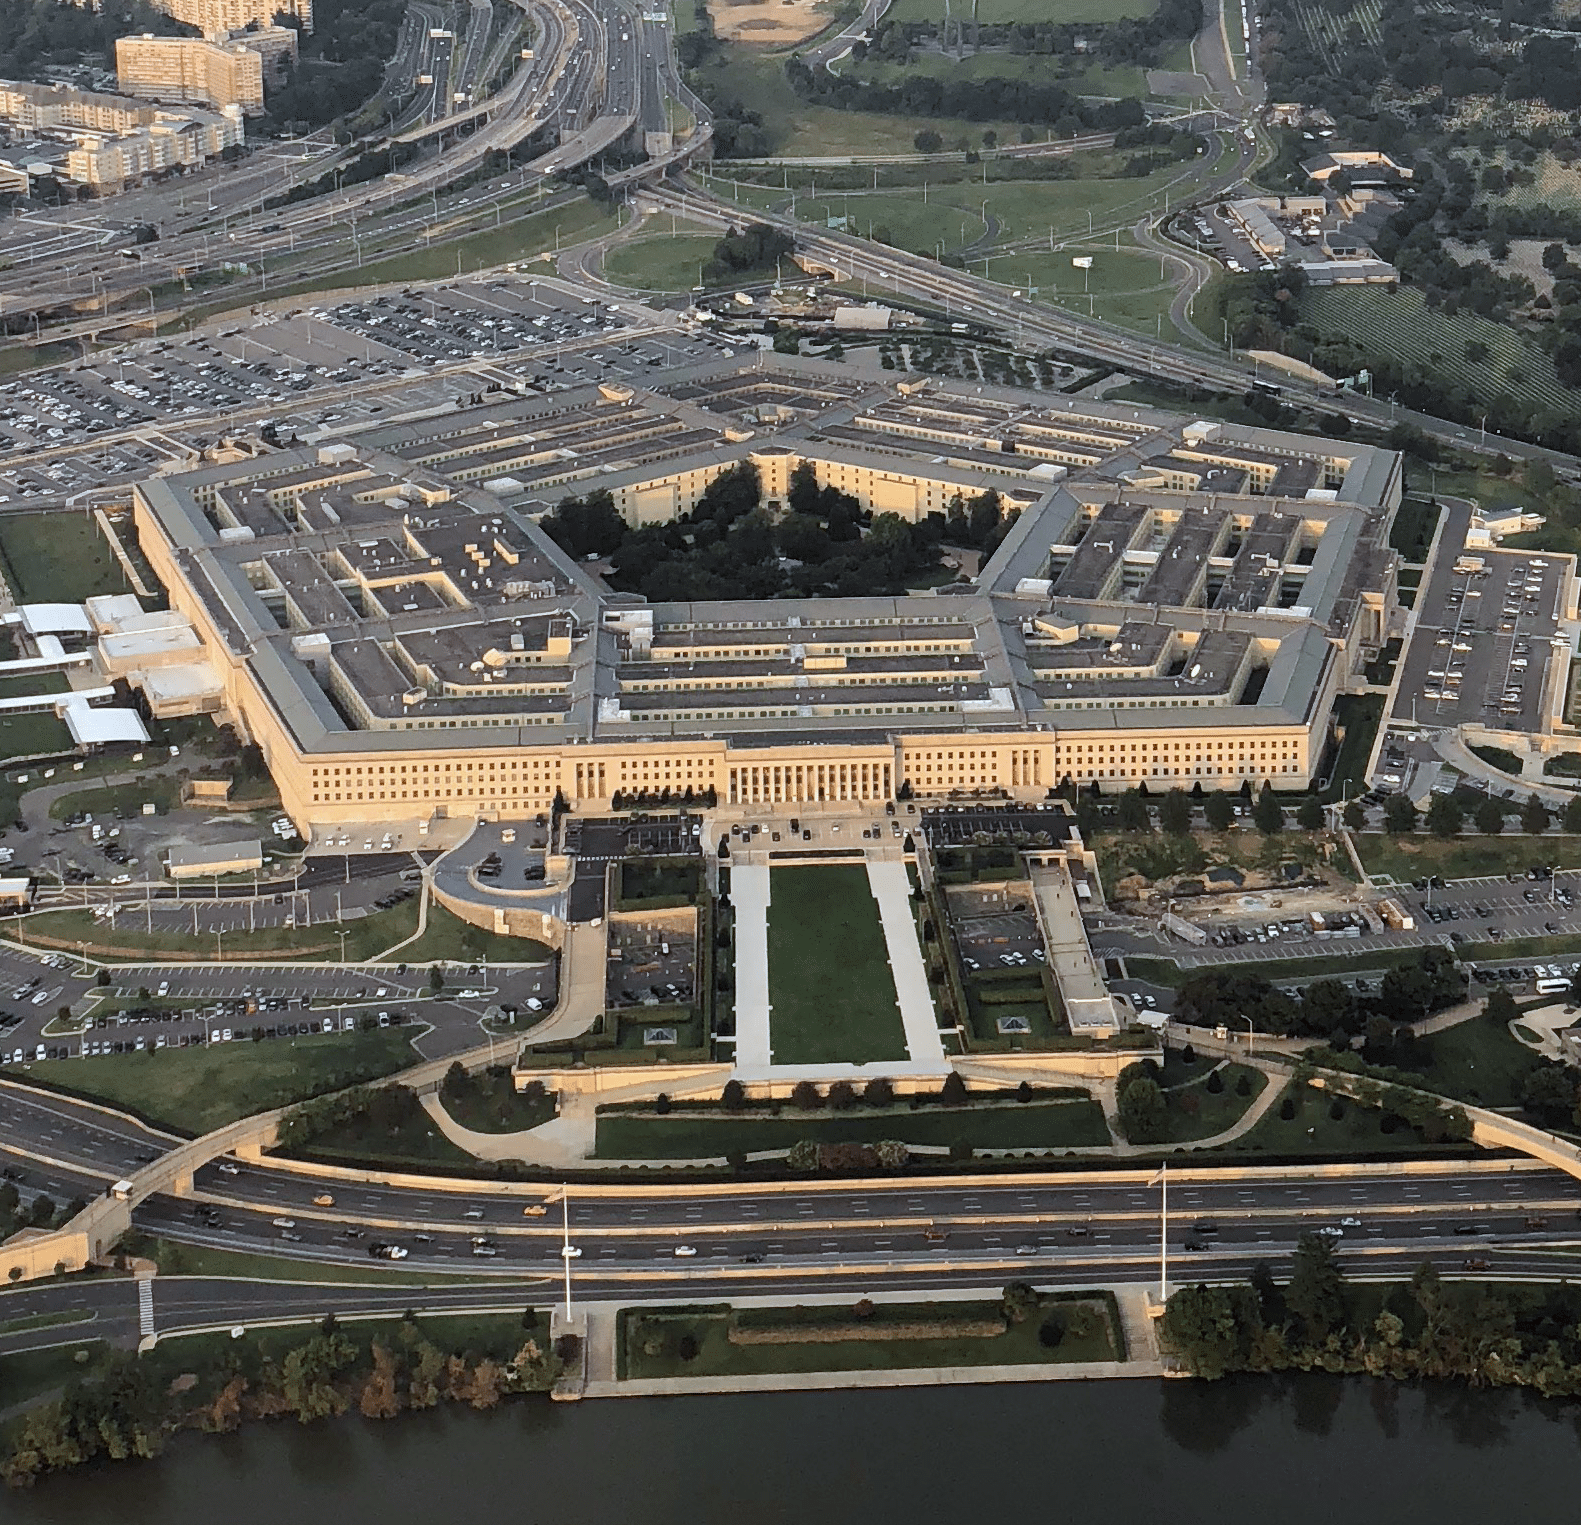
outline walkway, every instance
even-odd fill
[[[770,1025],[771,1010],[768,953],[768,916],[771,872],[766,863],[737,863],[731,870],[731,900],[735,917],[736,978],[735,1009],[737,1066],[759,1074],[773,1064]]]
[[[899,860],[877,860],[869,855],[865,863],[871,892],[878,905],[893,979],[905,1033],[909,1058],[915,1063],[934,1064],[942,1074],[948,1067],[910,903],[910,882],[905,863]]]

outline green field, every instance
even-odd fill
[[[439,962],[542,963],[554,956],[550,948],[532,938],[507,936],[482,929],[464,921],[436,902],[430,901],[425,931],[420,938],[400,948],[393,957],[414,966]],[[396,910],[417,906],[414,899]]]
[[[37,941],[43,945],[75,949],[82,943],[102,958],[140,961],[159,956],[206,959],[219,952],[225,957],[323,959],[331,954],[339,962],[342,943],[334,923],[322,922],[303,928],[274,927],[251,932],[225,932],[219,939],[208,933],[145,932],[134,911],[122,915],[115,930],[89,912],[69,910],[47,912],[3,921],[6,934],[24,942]],[[416,931],[418,902],[414,899],[392,908],[345,922],[345,958],[348,963],[372,958]],[[426,956],[436,959],[461,956],[458,951],[436,951]],[[459,946],[453,939],[437,938],[437,947],[454,950]],[[406,962],[422,962],[422,954],[406,957]]]
[[[1523,876],[1528,868],[1545,864],[1563,868],[1581,867],[1581,836],[1554,834],[1534,836],[1515,834],[1491,837],[1470,834],[1454,839],[1440,839],[1420,832],[1410,836],[1394,837],[1376,833],[1356,834],[1353,839],[1368,874],[1386,874],[1403,883],[1435,873],[1448,879],[1477,877],[1515,872]]]
[[[707,85],[761,113],[772,155],[827,157],[914,152],[914,134],[925,129],[937,132],[947,145],[961,139],[977,145],[986,129],[996,130],[1001,142],[1015,142],[1020,124],[1013,121],[979,122],[855,112],[803,102],[795,93],[785,76],[782,59],[734,48],[724,61],[701,70]]]
[[[1043,1296],[1022,1323],[1009,1322],[998,1335],[951,1334],[950,1327],[974,1320],[997,1321],[1002,1317],[999,1300],[879,1305],[859,1313],[827,1305],[732,1312],[728,1307],[622,1310],[618,1317],[617,1375],[624,1380],[678,1377],[723,1377],[765,1374],[1114,1361],[1125,1357],[1124,1336],[1111,1295],[1062,1293]],[[736,1321],[746,1330],[863,1325],[865,1337],[827,1341],[794,1339],[758,1344],[736,1343],[728,1337]],[[906,1324],[938,1326],[937,1338],[883,1338],[884,1327]],[[1060,1334],[1046,1343],[1042,1331],[1051,1318],[1058,1321]]]
[[[38,1062],[22,1067],[7,1066],[7,1072],[77,1095],[128,1108],[155,1125],[196,1136],[241,1117],[396,1072],[419,1061],[408,1040],[415,1029],[392,1028],[284,1039],[222,1043],[189,1048]]]
[[[0,760],[41,755],[54,755],[69,752],[75,747],[66,723],[50,711],[0,716]]]
[[[130,591],[121,568],[92,516],[63,511],[0,517],[0,565],[18,603],[41,601],[80,602],[92,595]]]
[[[768,925],[768,950],[772,1053],[776,1064],[863,1063],[907,1057],[904,1033],[877,905],[872,897],[865,869],[854,865],[780,868],[772,871]]]
[[[145,802],[155,804],[160,813],[167,813],[179,804],[180,780],[170,776],[147,776],[124,783],[89,789],[61,796],[51,803],[49,813],[52,820],[63,820],[72,814],[85,813],[100,819],[109,816],[125,817],[139,815]]]
[[[1422,1082],[1424,1087],[1469,1103],[1497,1109],[1519,1107],[1521,1100],[1521,1081],[1542,1063],[1538,1056],[1519,1042],[1505,1026],[1476,1017],[1420,1040],[1430,1057]]]
[[[1226,1153],[1324,1157],[1373,1156],[1399,1153],[1464,1155],[1474,1152],[1473,1146],[1427,1146],[1410,1127],[1400,1126],[1387,1133],[1382,1130],[1383,1113],[1379,1109],[1360,1107],[1346,1100],[1340,1101],[1341,1118],[1331,1116],[1335,1097],[1293,1081],[1287,1083],[1285,1095],[1243,1136],[1225,1147]],[[1285,1099],[1295,1101],[1294,1117],[1287,1119],[1280,1115]]]
[[[1300,318],[1324,332],[1344,335],[1396,357],[1423,366],[1491,400],[1505,392],[1517,400],[1569,414],[1581,408],[1581,394],[1558,383],[1550,356],[1513,326],[1463,310],[1451,316],[1439,309],[1426,308],[1419,291],[1405,287],[1393,292],[1377,286],[1310,289],[1301,299]],[[1471,362],[1464,357],[1467,342],[1483,343],[1490,355],[1485,362]]]
[[[1230,1062],[1216,1069],[1223,1082],[1223,1089],[1217,1093],[1207,1089],[1208,1075],[1215,1072],[1214,1064],[1200,1061],[1189,1069],[1179,1066],[1174,1074],[1167,1070],[1165,1076],[1168,1123],[1166,1143],[1183,1143],[1211,1137],[1230,1128],[1241,1119],[1265,1088],[1268,1079],[1260,1070]],[[1251,1088],[1246,1096],[1238,1094],[1237,1085],[1244,1077]]]
[[[689,291],[703,283],[702,267],[711,257],[718,240],[717,235],[680,232],[672,236],[662,230],[616,246],[605,257],[602,270],[609,280],[634,289],[667,292]]]
[[[986,51],[958,59],[938,53],[918,52],[905,64],[869,60],[857,66],[843,61],[839,67],[842,75],[880,84],[895,84],[920,76],[953,79],[1025,79],[1041,84],[1058,83],[1075,94],[1140,98],[1148,96],[1146,73],[1140,66],[1085,64],[1078,56],[1017,55],[996,51]]]
[[[975,17],[985,24],[1051,22],[1057,24],[1098,24],[1150,16],[1158,7],[1150,0],[982,0]],[[945,14],[944,0],[897,0],[884,19],[902,23],[914,21],[943,21]]]
[[[673,1112],[662,1117],[651,1111],[603,1110],[597,1117],[597,1156],[611,1159],[714,1159],[737,1153],[789,1148],[804,1138],[823,1143],[850,1142],[872,1143],[892,1139],[914,1145],[956,1145],[978,1149],[1053,1150],[1108,1147],[1112,1142],[1100,1106],[1090,1099],[987,1103],[912,1111],[905,1107],[806,1112],[787,1109],[775,1115],[762,1109],[737,1114],[718,1109]]]

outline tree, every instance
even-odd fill
[[[1284,812],[1271,786],[1265,782],[1254,807],[1253,815],[1254,821],[1259,831],[1268,836],[1277,835],[1284,830],[1285,823]]]
[[[444,987],[444,977],[440,966],[436,963],[430,967],[428,982],[429,988],[436,993]]]
[[[1221,832],[1227,830],[1234,821],[1234,802],[1231,797],[1221,792],[1215,792],[1207,797],[1204,806],[1204,817],[1210,829]]]
[[[942,150],[943,142],[940,134],[930,129],[924,129],[914,135],[913,143],[916,151],[922,154],[937,154]]]
[[[1248,1287],[1207,1286],[1198,1284],[1178,1290],[1166,1304],[1161,1331],[1164,1342],[1199,1379],[1215,1380],[1244,1364],[1250,1332],[1258,1326],[1256,1294]]]
[[[1163,1092],[1155,1079],[1144,1074],[1123,1083],[1118,1093],[1118,1112],[1123,1131],[1130,1143],[1150,1143],[1159,1141],[1163,1137],[1167,1124],[1167,1107]]]
[[[802,1080],[797,1083],[791,1093],[792,1104],[800,1110],[817,1110],[823,1106],[823,1097],[816,1084],[810,1080]]]
[[[828,1105],[835,1110],[846,1110],[856,1105],[858,1098],[857,1090],[850,1081],[841,1079],[833,1082],[830,1086],[828,1094]]]
[[[1566,802],[1562,818],[1562,829],[1567,832],[1581,833],[1581,793],[1572,797]]]
[[[1451,794],[1438,794],[1433,796],[1426,815],[1426,826],[1434,836],[1445,839],[1457,837],[1463,824],[1464,810]]]
[[[1296,1248],[1291,1278],[1285,1290],[1285,1301],[1291,1312],[1301,1320],[1306,1340],[1320,1345],[1331,1333],[1343,1328],[1345,1316],[1345,1284],[1330,1237],[1308,1232],[1302,1234]]]
[[[1514,998],[1508,990],[1501,985],[1490,991],[1482,1012],[1483,1019],[1504,1028],[1508,1023],[1517,1019],[1520,1014],[1520,1009]]]
[[[1314,796],[1308,795],[1297,808],[1296,818],[1298,826],[1305,831],[1317,831],[1323,829],[1325,812],[1322,803]]]
[[[1117,805],[1117,823],[1122,831],[1151,831],[1151,817],[1145,801],[1135,789],[1129,789],[1122,794]]]
[[[1384,804],[1384,824],[1386,832],[1393,834],[1407,834],[1415,831],[1417,823],[1417,811],[1409,798],[1402,794],[1389,795]]]
[[[1491,798],[1487,798],[1478,803],[1474,813],[1474,819],[1478,830],[1484,834],[1492,835],[1502,833],[1505,819],[1503,809],[1499,802]]]
[[[1169,835],[1183,836],[1189,834],[1192,824],[1192,810],[1189,797],[1179,788],[1166,791],[1161,800],[1159,810],[1160,824],[1163,831]]]
[[[732,1111],[740,1111],[745,1107],[747,1099],[744,1084],[733,1077],[725,1082],[722,1090],[721,1101],[723,1108]]]
[[[1020,1324],[1038,1311],[1040,1300],[1034,1288],[1025,1282],[1016,1281],[1006,1285],[1002,1293],[1001,1306],[1004,1317],[1012,1324]]]
[[[1577,1098],[1576,1085],[1571,1072],[1562,1064],[1545,1064],[1527,1074],[1521,1084],[1521,1104],[1549,1124],[1561,1125],[1569,1123]]]
[[[1366,813],[1364,807],[1357,800],[1350,800],[1345,805],[1342,812],[1343,819],[1346,827],[1354,832],[1361,829],[1366,825]]]
[[[1549,812],[1541,800],[1535,793],[1531,793],[1522,807],[1520,816],[1523,831],[1529,834],[1540,834],[1546,831],[1550,824]]]
[[[870,1107],[887,1107],[893,1105],[895,1098],[893,1083],[884,1077],[876,1077],[866,1082],[863,1091],[863,1101]]]
[[[958,1071],[952,1069],[945,1078],[940,1089],[940,1099],[944,1104],[952,1106],[963,1104],[967,1099],[967,1088],[964,1080]]]

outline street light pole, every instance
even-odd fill
[[[1161,1188],[1159,1303],[1161,1307],[1167,1303],[1167,1201],[1167,1164],[1163,1164],[1154,1180]]]
[[[1254,1045],[1255,1029],[1254,1024],[1251,1018],[1242,1014],[1239,1019],[1246,1022],[1248,1027],[1248,1045],[1247,1056],[1249,1060],[1252,1057]]]
[[[565,1317],[569,1324],[572,1314],[571,1272],[572,1248],[569,1238],[569,1191],[567,1185],[562,1188],[563,1228],[563,1237],[562,1252]]]

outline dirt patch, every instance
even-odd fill
[[[793,45],[815,35],[830,22],[830,14],[823,0],[708,0],[716,35],[728,41],[767,47]]]

